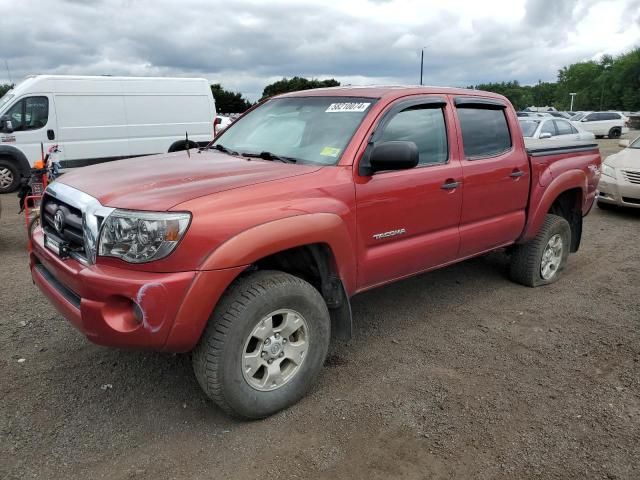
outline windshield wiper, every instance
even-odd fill
[[[297,159],[292,157],[276,155],[268,151],[264,151],[259,153],[241,153],[242,156],[250,158],[258,158],[266,160],[275,160],[280,161],[284,163],[296,163]]]
[[[232,155],[238,155],[238,152],[232,151],[228,149],[221,144],[217,144],[212,147],[209,148],[215,149],[224,153],[226,153]]]

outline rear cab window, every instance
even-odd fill
[[[464,154],[467,160],[474,160],[498,156],[512,149],[512,140],[505,112],[506,106],[496,102],[480,100],[476,103],[472,100],[464,99],[460,101],[456,99],[456,110],[460,124],[463,142]]]

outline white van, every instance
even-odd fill
[[[56,157],[63,168],[82,166],[112,160],[180,150],[185,148],[187,133],[190,147],[203,145],[212,140],[216,114],[214,101],[208,80],[200,78],[173,78],[41,75],[29,77],[0,99],[0,194],[16,190],[21,175],[28,175],[30,167],[41,158],[41,142],[46,150],[50,144],[58,144],[61,151]]]

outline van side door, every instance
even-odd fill
[[[463,155],[461,161],[464,180],[464,190],[460,229],[460,250],[458,257],[462,259],[514,242],[522,232],[525,225],[530,176],[529,161],[521,140],[515,137],[520,132],[517,126],[517,118],[506,104],[497,99],[466,97],[455,98],[457,116],[460,130]]]
[[[451,105],[444,96],[426,96],[393,102],[381,116],[368,147],[354,173],[355,177],[357,220],[358,289],[364,289],[436,267],[454,260],[459,246],[458,226],[462,202],[462,171],[458,152],[457,137]],[[419,150],[419,166],[407,170],[387,171],[365,174],[360,167],[367,164],[367,155],[375,145],[393,140],[414,142]]]

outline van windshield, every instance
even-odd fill
[[[0,98],[0,110],[9,102],[13,99],[15,95],[11,93],[7,92],[5,95]]]
[[[286,158],[300,163],[326,165],[336,165],[353,135],[367,113],[375,102],[373,98],[316,96],[308,97],[277,98],[268,101],[238,120],[219,136],[213,144],[213,148],[224,149],[242,155],[258,156],[268,152],[267,159],[278,157]]]

